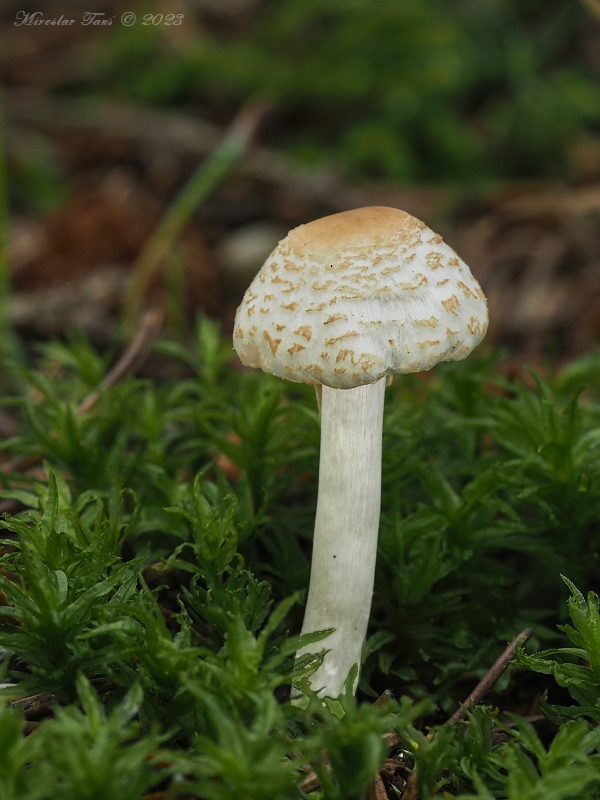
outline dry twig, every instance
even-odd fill
[[[490,691],[514,658],[518,645],[527,641],[533,634],[533,629],[527,627],[513,639],[461,706],[447,721],[446,725],[453,725],[465,718],[466,712],[482,700],[485,695]],[[319,788],[319,779],[313,770],[309,769],[303,779],[299,784],[299,788],[307,794]],[[402,796],[402,800],[417,800],[418,796],[416,788],[417,774],[413,771],[406,784]],[[401,745],[401,740],[397,734],[392,732],[384,734],[389,750],[397,750]]]
[[[154,308],[145,313],[137,333],[115,366],[111,369],[102,382],[99,388],[86,398],[77,409],[76,415],[81,416],[92,408],[98,400],[102,392],[116,384],[126,376],[136,371],[149,355],[151,348],[163,325],[164,313],[162,309]],[[24,471],[33,467],[40,463],[43,457],[35,455],[25,455],[14,458],[0,466],[0,471],[5,474]]]
[[[466,712],[482,700],[485,695],[490,691],[515,657],[517,648],[519,644],[524,644],[532,636],[534,632],[532,628],[526,628],[512,640],[490,669],[461,706],[449,719],[446,724],[453,725],[465,718]]]
[[[22,710],[25,719],[29,722],[45,716],[52,710],[52,706],[61,702],[61,697],[52,693],[45,692],[19,699],[11,702],[9,706]],[[92,682],[97,693],[102,694],[113,688],[114,684],[107,679],[94,679]]]
[[[133,268],[125,293],[123,305],[123,319],[126,330],[134,326],[152,280],[164,263],[198,207],[243,157],[254,139],[269,107],[265,102],[253,100],[246,104],[235,118],[221,142],[199,167],[184,187],[146,243]]]
[[[455,713],[447,720],[446,725],[454,725],[465,718],[466,712],[483,699],[485,695],[489,692],[507,668],[515,656],[518,645],[527,641],[534,633],[533,629],[527,627],[513,639],[465,701]],[[418,800],[417,782],[418,778],[416,771],[409,776],[402,795],[402,800]]]
[[[30,721],[45,715],[50,711],[50,707],[60,701],[59,697],[51,693],[40,694],[24,698],[11,702],[11,707],[21,709],[26,720]]]
[[[16,126],[30,126],[51,133],[63,130],[83,130],[143,142],[145,150],[154,148],[158,151],[200,157],[209,156],[225,132],[211,123],[186,115],[107,103],[93,103],[69,100],[31,92],[14,90],[6,93],[6,120]],[[378,183],[360,189],[345,180],[334,170],[306,171],[277,150],[257,146],[239,165],[236,171],[242,175],[294,193],[299,197],[324,206],[334,212],[367,205],[389,205],[402,208],[422,219],[432,214],[432,209],[440,213],[452,207],[455,201],[452,192],[445,188],[431,188],[399,189],[395,186]]]
[[[129,346],[115,365],[104,378],[99,388],[87,397],[77,409],[77,416],[81,416],[91,409],[98,400],[102,392],[116,384],[127,375],[135,372],[147,358],[154,342],[161,330],[164,320],[164,310],[157,307],[147,311],[142,319],[141,325]]]

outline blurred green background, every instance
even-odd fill
[[[24,12],[20,0],[4,0],[0,8],[0,74],[7,124],[12,286],[19,293],[103,271],[104,291],[114,319],[126,276],[158,223],[243,107],[254,97],[266,98],[271,110],[258,133],[258,147],[198,205],[170,262],[184,270],[188,320],[199,309],[219,319],[226,334],[242,292],[274,245],[291,228],[316,217],[361,205],[400,206],[439,231],[469,264],[489,299],[494,324],[486,341],[507,346],[533,363],[538,353],[569,358],[589,348],[600,336],[600,4],[598,0],[40,0]],[[57,295],[52,320],[40,323],[48,303],[26,297],[12,324],[37,336],[62,334],[61,322],[75,313],[66,309],[65,293]],[[90,313],[80,313],[79,324],[97,342],[111,340],[105,320],[89,323]],[[31,13],[40,19],[74,18],[74,25],[35,25]],[[86,13],[110,24],[86,25]],[[505,202],[528,192],[520,207]],[[79,296],[68,308],[83,309]]]
[[[351,177],[389,179],[403,184],[453,182],[469,186],[505,179],[557,178],[579,180],[596,177],[600,160],[600,39],[594,15],[576,0],[193,0],[133,5],[138,22],[128,27],[119,18],[133,4],[99,3],[94,9],[115,20],[110,27],[74,26],[82,41],[77,67],[50,88],[64,94],[91,94],[148,105],[191,110],[218,121],[226,121],[246,97],[257,92],[272,99],[278,115],[266,135],[305,165],[335,164]],[[81,19],[83,4],[52,2],[39,4],[46,18],[71,13]],[[26,84],[14,59],[3,67],[5,85]],[[6,36],[16,33],[14,23],[20,5],[7,3],[3,16]],[[22,182],[31,181],[31,174],[22,174]],[[40,28],[28,27],[32,37]]]
[[[196,27],[179,40],[161,24],[113,28],[94,60],[96,90],[138,102],[165,106],[198,104],[212,115],[225,116],[252,92],[272,97],[281,114],[272,136],[301,161],[312,165],[331,160],[355,177],[388,178],[406,183],[456,181],[467,184],[506,178],[556,177],[579,178],[586,167],[581,150],[587,150],[587,161],[594,161],[600,120],[600,52],[597,26],[589,12],[574,0],[272,0],[268,2],[219,2],[192,4]]]

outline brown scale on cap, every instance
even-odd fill
[[[297,335],[300,335],[308,341],[310,341],[312,337],[312,329],[310,325],[302,326],[293,332]]]
[[[452,295],[451,297],[446,300],[442,301],[442,305],[449,311],[454,314],[457,314],[456,309],[461,305],[456,295]]]
[[[265,339],[266,339],[272,352],[273,356],[275,356],[278,348],[281,343],[282,339],[273,339],[266,330],[262,332]]]

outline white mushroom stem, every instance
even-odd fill
[[[343,390],[323,386],[321,406],[321,437],[318,494],[310,584],[302,634],[335,627],[335,632],[321,642],[299,650],[296,657],[329,650],[322,664],[310,679],[312,688],[323,696],[339,697],[350,669],[356,664],[360,665],[361,648],[366,634],[372,599],[380,512],[383,407],[386,382],[385,377],[376,383]],[[295,703],[302,704],[301,698],[296,698]]]

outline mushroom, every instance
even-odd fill
[[[309,680],[312,689],[334,699],[340,695],[352,667],[360,664],[361,649],[366,633],[372,599],[380,510],[383,406],[387,378],[394,374],[427,371],[440,361],[464,359],[482,339],[489,324],[485,296],[467,266],[447,244],[421,221],[398,209],[374,206],[334,214],[295,228],[280,242],[251,283],[237,311],[234,327],[234,346],[242,362],[288,380],[314,384],[320,392],[321,432],[318,492],[310,583],[302,633],[336,629],[322,644],[305,646],[296,656],[325,651],[324,660]]]

